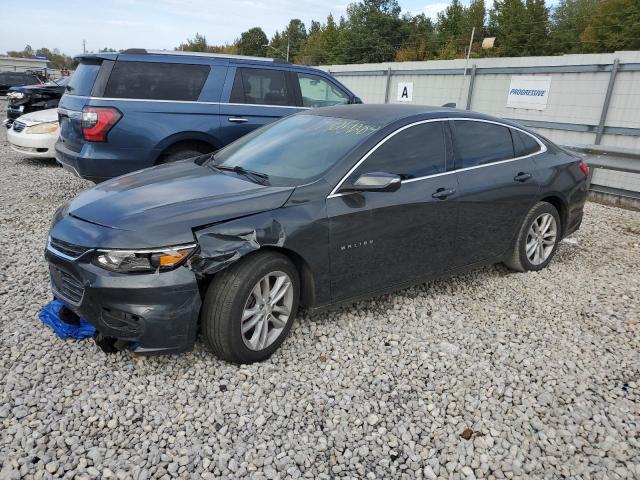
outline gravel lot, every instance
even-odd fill
[[[528,477],[640,478],[640,213],[589,203],[583,228],[568,242],[564,242],[549,269],[538,273],[514,274],[496,266],[444,281],[435,282],[313,317],[302,314],[281,350],[268,362],[242,368],[217,361],[199,341],[194,352],[180,356],[135,359],[124,353],[106,356],[90,342],[60,341],[36,319],[39,308],[51,298],[42,253],[50,218],[57,207],[91,184],[80,181],[48,161],[25,159],[9,150],[4,129],[0,129],[0,212],[2,264],[0,296],[0,479],[11,478],[279,478],[503,478]]]

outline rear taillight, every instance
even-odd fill
[[[587,177],[589,176],[589,168],[587,164],[582,160],[580,160],[578,164],[579,167],[583,174]]]
[[[107,135],[113,126],[118,122],[122,115],[117,109],[110,107],[84,107],[82,113],[82,131],[84,140],[94,142],[105,142],[107,139]]]

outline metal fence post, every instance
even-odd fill
[[[390,66],[387,70],[386,77],[385,99],[384,103],[386,104],[389,103],[390,88],[391,68]]]
[[[613,91],[615,80],[619,66],[619,60],[620,59],[616,58],[613,63],[611,71],[608,85],[604,101],[598,126],[597,126],[595,142],[596,145],[600,145],[602,138],[607,114],[611,98]]]
[[[474,85],[475,82],[476,70],[477,67],[475,63],[472,67],[472,68],[470,76],[470,80],[466,105],[466,110],[470,110],[471,104]]]

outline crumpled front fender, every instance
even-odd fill
[[[199,246],[198,252],[189,259],[188,266],[198,277],[203,277],[220,271],[249,253],[256,251],[265,246],[278,247],[283,247],[287,236],[281,223],[270,216],[266,216],[262,219],[257,215],[213,226],[194,232]]]

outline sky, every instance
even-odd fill
[[[66,0],[62,1],[36,0],[27,1],[0,0],[0,55],[9,50],[22,50],[28,43],[35,49],[42,47],[55,48],[69,55],[81,54],[85,39],[87,51],[96,51],[102,48],[113,48],[117,50],[129,48],[172,49],[198,32],[205,35],[209,44],[231,43],[242,32],[254,26],[261,26],[269,38],[277,30],[282,30],[291,18],[300,18],[308,28],[312,19],[324,22],[330,12],[336,19],[346,11],[346,7],[351,0],[269,0],[102,0],[94,1]],[[439,0],[398,0],[404,12],[423,13],[433,18],[450,3]]]

